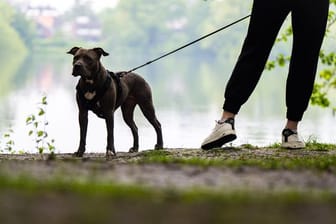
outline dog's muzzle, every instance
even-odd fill
[[[73,65],[73,69],[72,74],[74,77],[80,76],[86,79],[90,79],[90,77],[91,79],[90,74],[87,74],[89,73],[85,71],[84,67],[81,63],[77,62]]]

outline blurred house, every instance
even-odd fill
[[[84,16],[79,16],[75,17],[74,21],[70,22],[72,23],[72,35],[77,38],[88,41],[92,41],[95,42],[100,40],[102,33],[101,25],[100,23],[95,17],[91,16],[86,16],[82,15]]]
[[[55,31],[55,29],[56,21],[58,17],[58,13],[56,9],[50,6],[46,5],[28,5],[27,7],[23,9],[23,11],[26,15],[27,17],[31,19],[36,23],[37,31],[37,35],[41,38],[48,38],[54,35]]]
[[[92,16],[87,16],[81,15],[83,16],[77,16],[72,19],[64,20],[61,25],[61,31],[66,37],[74,39],[78,39],[86,41],[96,42],[100,40],[102,35],[102,27],[100,21],[95,18]]]
[[[96,42],[100,40],[102,35],[102,26],[98,18],[92,10],[88,13],[83,12],[79,6],[83,6],[83,4],[78,0],[75,2],[74,6],[67,11],[60,12],[54,7],[48,4],[42,2],[33,4],[29,1],[13,0],[7,0],[12,6],[16,8],[22,12],[30,19],[36,24],[37,32],[37,36],[44,39],[52,37],[56,34],[63,34],[61,35],[73,39],[79,39],[79,40]]]

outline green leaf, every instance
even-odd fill
[[[44,135],[44,131],[41,131],[41,130],[37,132],[37,136],[40,137]]]
[[[44,150],[44,147],[38,147],[38,150],[40,154],[42,154]]]
[[[277,59],[278,60],[278,64],[281,66],[284,66],[286,61],[285,60],[283,55],[281,54],[280,54]]]
[[[45,114],[45,112],[41,107],[38,114],[40,116],[41,116]]]
[[[265,67],[266,70],[271,70],[275,68],[275,62],[273,61],[268,61]]]
[[[312,105],[316,105],[325,108],[330,106],[330,102],[328,98],[326,93],[322,91],[322,88],[323,86],[319,84],[315,84],[313,90],[312,97],[311,95],[310,101]]]
[[[30,116],[29,115],[26,119],[26,123],[27,125],[31,123],[32,121],[32,117]]]
[[[6,144],[7,145],[14,145],[14,141],[13,140],[9,140]]]
[[[49,143],[48,144],[47,142],[49,151],[51,151],[55,150],[55,146]]]
[[[43,95],[41,103],[44,105],[47,105],[47,98],[48,97],[44,96]]]
[[[332,77],[333,76],[332,71],[331,71],[327,69],[323,70],[320,72],[320,77],[325,80],[329,81]]]

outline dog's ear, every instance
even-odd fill
[[[97,48],[93,48],[93,49],[100,58],[101,55],[105,56],[108,56],[110,54],[106,52],[101,48],[99,47]]]
[[[78,47],[74,47],[68,51],[67,54],[70,54],[75,55],[76,53],[80,48]]]

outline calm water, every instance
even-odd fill
[[[35,112],[42,95],[46,93],[48,100],[46,118],[49,124],[47,130],[49,136],[55,139],[56,152],[72,152],[77,149],[79,138],[79,126],[77,120],[77,111],[74,88],[78,79],[71,76],[71,57],[65,54],[54,57],[39,57],[28,59],[18,65],[14,63],[1,65],[8,78],[2,75],[0,97],[1,104],[0,115],[0,129],[1,133],[7,132],[8,128],[12,128],[14,132],[12,137],[15,143],[15,149],[34,152],[34,141],[27,134],[30,129],[25,124],[26,117]],[[177,59],[173,57],[142,69],[137,72],[146,78],[152,88],[157,115],[162,125],[165,147],[172,148],[198,148],[203,140],[215,125],[215,120],[220,117],[224,87],[232,68],[232,62],[226,62],[213,64],[205,63],[200,63],[186,59]],[[236,126],[238,138],[232,145],[239,145],[247,143],[260,146],[264,146],[280,141],[280,134],[285,120],[284,95],[285,75],[285,70],[279,70],[277,74],[265,73],[255,92],[248,103],[243,107],[236,121]],[[335,120],[330,111],[310,106],[300,127],[302,137],[306,140],[310,138],[316,139],[321,142],[336,144],[336,129]],[[105,122],[90,113],[87,143],[87,152],[105,152],[106,136]],[[130,130],[122,120],[119,109],[115,116],[115,145],[117,151],[127,151],[132,144],[132,138]],[[135,119],[139,129],[140,150],[153,148],[156,139],[154,130],[137,109]],[[126,70],[144,62],[123,62],[113,58],[104,60],[104,64],[113,71]],[[127,63],[132,65],[126,67]]]

